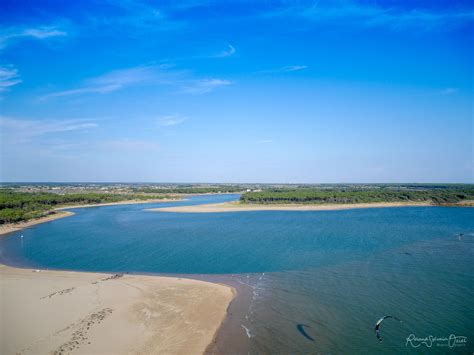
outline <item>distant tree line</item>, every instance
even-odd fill
[[[342,188],[324,189],[309,188],[291,189],[271,189],[258,192],[246,192],[240,197],[241,202],[248,203],[279,204],[293,203],[300,204],[345,204],[360,203],[383,202],[431,202],[434,204],[451,204],[466,200],[474,200],[474,185],[468,186],[464,185],[461,187],[453,187],[441,188],[437,187],[428,189],[382,188],[346,189]]]
[[[133,190],[134,192],[141,193],[165,193],[188,194],[194,194],[217,193],[237,193],[242,191],[243,189],[242,187],[234,186],[222,186],[218,187],[184,187],[162,188],[138,188]]]
[[[55,207],[71,205],[85,204],[106,203],[116,202],[130,200],[136,200],[159,199],[170,197],[166,195],[121,194],[93,193],[82,193],[66,194],[62,195],[58,194],[41,192],[37,193],[19,192],[7,189],[0,191],[0,224],[24,221],[34,218],[36,218],[50,214]]]

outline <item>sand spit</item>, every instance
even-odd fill
[[[0,354],[64,354],[73,352],[79,354],[201,354],[212,341],[226,314],[227,309],[234,296],[234,290],[228,286],[190,279],[150,276],[53,271],[21,269],[0,265],[0,311],[1,315],[0,340]]]
[[[127,200],[115,202],[105,203],[90,204],[74,205],[69,205],[56,208],[54,209],[57,210],[61,210],[77,208],[81,208],[98,207],[105,206],[124,205],[139,204],[160,203],[181,201],[182,199],[181,198],[171,199],[167,199],[163,198],[165,199],[158,199],[136,200]]]
[[[208,204],[189,206],[182,206],[159,208],[148,209],[149,211],[160,212],[202,213],[231,212],[254,211],[314,211],[337,210],[341,210],[365,208],[397,207],[418,206],[431,206],[431,204],[427,202],[398,202],[347,204],[332,204],[310,205],[298,205],[258,204],[244,204],[237,202],[225,202],[227,203]]]

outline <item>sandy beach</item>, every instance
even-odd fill
[[[23,222],[16,223],[12,223],[4,224],[0,225],[0,236],[13,232],[32,226],[43,223],[70,216],[74,215],[74,213],[69,211],[59,211],[52,214],[39,218]]]
[[[62,210],[76,208],[81,208],[98,207],[105,206],[124,205],[137,204],[160,203],[180,201],[184,199],[179,198],[173,199],[165,198],[163,199],[158,199],[136,200],[127,200],[115,202],[105,203],[90,204],[74,205],[60,206],[62,207],[55,208],[55,210]]]
[[[400,202],[369,203],[351,204],[325,204],[317,205],[277,204],[242,204],[238,202],[225,202],[227,203],[208,204],[189,206],[183,206],[159,208],[148,209],[149,211],[160,212],[200,213],[234,212],[251,211],[314,211],[337,210],[342,210],[364,208],[399,207],[418,206],[431,206],[431,204],[427,202],[408,202],[404,203]]]
[[[183,278],[59,271],[21,269],[0,265],[0,309],[1,315],[0,354],[76,353],[81,354],[101,353],[126,354],[147,354],[151,353],[174,354],[202,354],[213,340],[216,333],[225,318],[228,307],[236,292],[229,286]],[[133,200],[102,204],[63,206],[54,210],[54,214],[28,221],[0,226],[0,236],[35,225],[74,215],[74,213],[63,209],[130,204],[176,201],[169,199],[153,200]]]
[[[1,309],[0,354],[44,354],[48,353],[63,354],[73,352],[79,354],[202,354],[212,341],[225,316],[228,306],[234,296],[234,290],[227,286],[189,279],[166,277],[91,273],[21,269],[0,265],[0,305]]]

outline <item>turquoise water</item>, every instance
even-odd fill
[[[252,300],[243,320],[240,331],[249,336],[249,352],[254,353],[270,352],[295,353],[355,353],[446,352],[471,353],[474,349],[474,262],[474,208],[421,207],[300,212],[274,211],[198,214],[163,213],[149,212],[147,208],[237,200],[238,195],[209,195],[196,197],[181,202],[74,209],[75,216],[36,226],[0,239],[0,257],[6,263],[36,267],[96,271],[196,274],[229,274],[252,290]],[[420,337],[448,337],[452,334],[467,337],[467,345],[450,348],[445,346],[443,341],[434,342],[430,349],[423,344],[414,349],[405,339],[411,334]],[[381,327],[383,342],[378,342],[374,335],[374,323],[385,314],[395,315],[403,321],[386,320]],[[308,340],[297,329],[297,324],[305,324],[307,332],[315,341]]]

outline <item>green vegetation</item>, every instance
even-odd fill
[[[121,194],[89,193],[59,194],[43,192],[28,193],[5,189],[0,191],[0,224],[24,221],[34,218],[41,217],[53,213],[53,209],[60,206],[116,202],[130,200],[137,200],[160,199],[170,197],[166,195]]]
[[[474,200],[474,185],[470,184],[323,184],[316,185],[254,184],[178,184],[144,185],[138,186],[131,184],[33,184],[20,185],[6,184],[4,189],[0,188],[0,224],[24,221],[54,213],[54,209],[61,206],[119,202],[119,201],[169,198],[176,194],[235,193],[250,189],[253,191],[242,194],[241,203],[282,204],[339,204],[385,202],[428,202],[439,205],[455,204],[462,201]]]
[[[355,188],[334,187],[326,188],[292,188],[270,189],[259,192],[250,192],[244,193],[241,197],[241,202],[246,203],[281,204],[343,204],[362,203],[385,202],[430,202],[434,204],[454,204],[464,200],[474,200],[474,185],[448,185],[442,188],[438,185],[434,187],[427,185],[422,187],[414,185],[400,186],[366,186]]]

